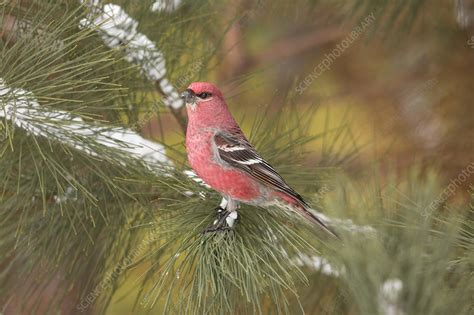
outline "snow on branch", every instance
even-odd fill
[[[403,282],[397,278],[393,278],[385,281],[381,286],[378,293],[378,298],[379,310],[381,314],[386,315],[404,315],[405,313],[402,308],[400,304],[400,296],[402,292],[403,286]]]
[[[126,60],[131,63],[139,65],[143,74],[150,80],[157,82],[164,95],[164,104],[175,109],[181,108],[184,104],[175,88],[166,78],[166,64],[163,54],[147,36],[137,31],[138,22],[128,15],[119,5],[113,4],[106,4],[102,6],[99,0],[79,0],[83,3],[91,10],[85,19],[81,19],[80,26],[84,28],[92,28],[97,29],[105,45],[111,48],[120,48],[124,50]],[[166,3],[160,2],[160,8],[172,9]],[[175,1],[173,7],[177,6]]]
[[[368,225],[358,225],[354,223],[351,219],[346,219],[332,218],[324,214],[313,209],[312,212],[330,226],[336,227],[347,231],[351,233],[376,234],[376,230],[372,227]]]
[[[305,266],[313,269],[320,272],[325,275],[329,276],[338,277],[345,272],[344,268],[338,268],[333,265],[326,259],[320,256],[315,255],[309,256],[303,253],[299,253],[295,259],[295,263],[299,266]]]
[[[152,4],[151,11],[154,12],[171,12],[175,10],[180,6],[182,1],[180,0],[157,0]]]
[[[159,169],[166,165],[171,165],[171,161],[167,158],[164,146],[146,139],[130,129],[115,127],[106,127],[86,122],[82,118],[72,115],[67,111],[52,109],[40,105],[34,95],[29,91],[23,89],[7,87],[5,81],[0,78],[0,96],[2,105],[0,109],[0,116],[11,121],[13,125],[24,130],[30,134],[37,136],[42,136],[48,139],[62,143],[93,156],[101,156],[96,145],[101,145],[119,150],[129,156],[143,161],[153,170]],[[86,137],[89,141],[84,141]]]

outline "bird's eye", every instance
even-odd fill
[[[203,92],[197,95],[197,96],[202,99],[205,99],[211,96],[212,94],[207,92]]]

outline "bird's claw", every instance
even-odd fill
[[[234,229],[228,226],[216,226],[212,225],[207,227],[203,230],[203,234],[217,232],[222,232],[231,231]]]
[[[237,213],[235,212],[231,212],[219,206],[214,210],[217,210],[217,217],[212,224],[204,229],[203,233],[218,232],[230,231],[233,230],[233,227],[237,218]]]

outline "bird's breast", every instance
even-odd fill
[[[204,162],[212,157],[212,141],[213,133],[209,131],[204,131],[198,132],[188,131],[186,138],[186,146],[188,158],[189,162],[194,169],[199,168],[201,163]]]
[[[239,170],[227,167],[216,160],[213,139],[215,132],[211,131],[189,132],[188,130],[186,142],[189,163],[198,176],[214,189],[236,200],[248,202],[259,197],[261,193],[259,184],[254,180]]]

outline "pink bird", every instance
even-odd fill
[[[186,138],[186,145],[189,163],[200,178],[211,187],[220,193],[227,201],[225,208],[218,207],[218,219],[206,231],[214,231],[232,228],[237,217],[237,210],[240,202],[256,206],[266,207],[274,205],[287,209],[300,215],[329,233],[333,236],[336,236],[318,216],[312,212],[311,208],[295,190],[291,188],[271,165],[263,159],[251,145],[231,114],[220,90],[213,84],[202,82],[194,82],[180,95],[186,104],[188,119]]]

